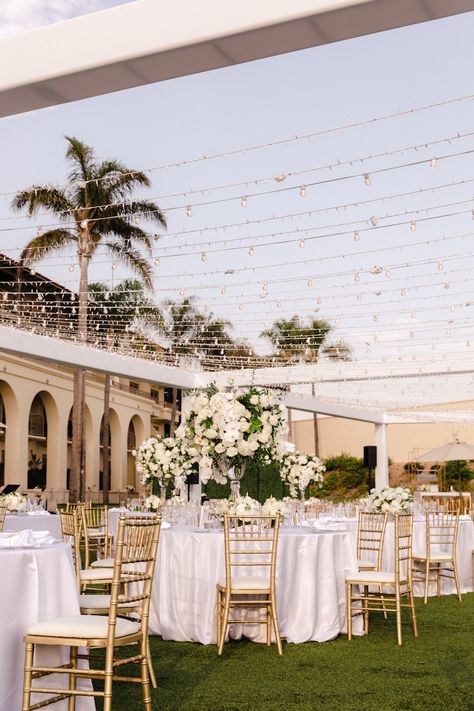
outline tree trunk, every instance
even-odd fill
[[[110,374],[106,374],[104,386],[104,412],[103,419],[102,442],[102,459],[103,481],[103,503],[106,504],[109,502],[110,478],[110,432],[109,428],[110,418],[110,399],[111,379]]]
[[[315,455],[319,457],[319,452],[320,448],[319,441],[319,434],[317,414],[315,411],[313,414],[313,422],[314,444],[314,451]],[[315,396],[315,386],[312,382],[312,393],[313,399]]]
[[[85,371],[77,368],[74,379],[74,397],[72,421],[73,425],[70,493],[73,500],[85,501],[85,480],[86,476],[85,459]],[[80,253],[79,313],[78,318],[78,341],[86,341],[87,337],[88,277],[89,256]]]
[[[176,421],[177,407],[177,389],[172,387],[172,404],[170,424],[170,436],[173,437],[175,428]]]

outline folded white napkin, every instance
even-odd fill
[[[124,507],[113,507],[108,509],[108,512],[121,512],[125,513],[128,512],[128,509]]]
[[[167,529],[171,527],[171,525],[170,523],[166,521],[162,521],[161,525],[161,529]]]
[[[344,523],[338,523],[330,521],[323,521],[325,522],[318,521],[313,522],[313,528],[317,530],[324,531],[336,531],[345,530],[346,527]]]
[[[43,510],[38,510],[36,511],[30,511],[26,512],[27,515],[32,516],[47,516],[51,515],[50,512]]]
[[[24,530],[16,532],[4,532],[0,534],[0,548],[35,548],[51,544],[56,542],[54,538],[49,531],[41,531]]]

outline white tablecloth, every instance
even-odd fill
[[[462,593],[473,592],[473,565],[472,560],[474,541],[474,524],[469,516],[460,516],[457,549],[457,566],[461,589]],[[394,567],[394,521],[389,521],[387,525],[382,562],[382,570],[393,571]],[[415,520],[413,531],[413,554],[426,552],[426,527],[425,520]],[[454,582],[448,578],[441,578],[441,594],[446,595],[456,593]],[[345,525],[357,536],[357,518],[337,519]],[[424,595],[424,583],[414,583],[414,594],[419,597]],[[436,595],[436,585],[434,581],[430,583],[429,594]],[[326,520],[322,516],[321,521]]]
[[[276,587],[278,617],[281,636],[291,642],[329,641],[345,630],[345,576],[356,571],[355,542],[350,532],[309,532],[299,529],[281,529],[278,546]],[[194,641],[206,644],[216,644],[216,584],[218,579],[224,579],[224,531],[202,531],[175,527],[162,531],[150,613],[150,632],[175,641]],[[264,626],[233,625],[230,632],[231,637],[238,638],[243,635],[256,641],[264,641]],[[355,624],[355,634],[360,633],[359,619]]]
[[[29,529],[34,530],[49,531],[52,536],[58,540],[62,539],[60,517],[58,514],[42,515],[12,514],[7,514],[4,525],[4,531],[16,531]]]
[[[59,615],[79,614],[79,608],[72,557],[70,547],[62,542],[48,547],[23,549],[0,549],[0,568],[1,574],[0,599],[0,711],[19,711],[21,707],[21,698],[23,681],[24,651],[23,637],[28,628],[37,622]],[[42,662],[55,664],[59,660],[57,649],[44,647],[39,652]],[[95,708],[93,699],[83,697],[78,699],[76,707],[78,711],[91,711]],[[47,707],[58,711],[67,709],[67,701]],[[46,686],[51,680],[46,677],[42,677],[41,683]],[[67,676],[61,675],[61,682],[66,684]],[[34,700],[44,700],[44,696],[38,697]]]

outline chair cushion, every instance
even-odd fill
[[[102,559],[99,559],[91,563],[91,568],[113,568],[115,563],[115,559],[113,558],[106,558]]]
[[[82,571],[81,570],[80,577],[81,582],[86,581],[111,580],[113,579],[113,568],[90,568]]]
[[[106,639],[108,632],[108,617],[97,615],[76,615],[72,616],[55,617],[38,623],[29,628],[27,632],[28,635],[38,636],[67,637],[84,639],[88,638],[93,639]],[[121,618],[117,618],[116,623],[116,637],[122,637],[134,634],[140,631],[140,625],[128,619]]]
[[[375,571],[361,571],[350,575],[346,578],[346,582],[351,582],[355,584],[362,584],[366,583],[370,585],[379,583],[380,584],[395,584],[395,572]]]
[[[231,585],[231,590],[269,590],[270,588],[268,579],[264,577],[253,576],[253,577],[238,576],[232,578]],[[221,589],[226,589],[226,581],[218,581],[217,586]]]
[[[452,561],[452,554],[445,552],[438,552],[430,556],[430,562],[435,562]],[[426,561],[426,554],[417,554],[412,556],[414,560]]]

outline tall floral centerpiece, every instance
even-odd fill
[[[305,491],[307,487],[311,482],[319,484],[320,487],[324,481],[323,474],[325,467],[317,456],[298,452],[292,452],[283,455],[281,459],[280,468],[280,474],[281,478],[289,487],[291,496],[296,498],[299,489],[302,502],[304,501]]]
[[[212,386],[195,394],[185,420],[176,431],[176,436],[184,438],[198,451],[201,481],[205,483],[211,479],[223,484],[229,479],[231,483],[231,497],[236,498],[240,492],[240,481],[244,473],[246,465],[250,459],[258,464],[266,464],[280,457],[280,440],[285,427],[285,407],[279,403],[271,392],[254,387],[245,390],[237,388],[228,389]]]
[[[369,495],[363,502],[369,511],[395,514],[396,513],[408,513],[412,510],[414,499],[412,493],[408,488],[400,487],[391,487],[387,486],[378,490],[372,489]]]
[[[153,436],[142,443],[137,449],[132,452],[136,461],[136,469],[143,484],[155,481],[160,486],[162,499],[166,497],[166,487],[169,482],[173,482],[175,489],[181,489],[184,485],[186,476],[191,470],[195,452],[185,440],[177,438]]]

